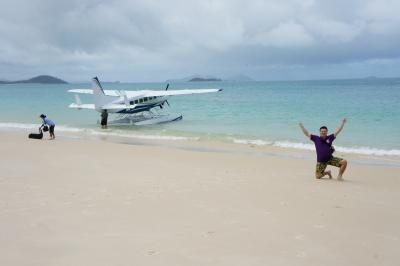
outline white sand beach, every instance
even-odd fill
[[[1,133],[0,182],[0,265],[36,266],[105,265],[225,265],[229,266],[276,265],[398,265],[400,261],[400,213],[398,205],[400,201],[400,168],[392,165],[359,163],[360,159],[347,155],[349,166],[343,183],[334,180],[314,180],[315,162],[280,150],[242,146],[218,147],[212,143],[200,143],[193,146],[161,145],[131,145],[100,140],[87,140],[59,138],[54,141],[31,141],[21,134]],[[315,155],[311,152],[295,151],[310,157]]]

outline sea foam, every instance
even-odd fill
[[[63,125],[56,125],[56,131],[61,132],[81,134],[91,136],[106,136],[128,138],[147,140],[160,140],[183,141],[191,140],[196,141],[200,139],[199,137],[190,137],[167,135],[141,134],[130,132],[128,133],[121,130],[108,130],[104,131],[100,130],[74,127]],[[247,139],[229,138],[229,141],[238,144],[254,145],[259,146],[272,146],[284,148],[288,148],[306,150],[315,150],[314,144],[288,141],[271,141],[260,139]],[[394,149],[389,150],[370,147],[350,147],[336,146],[335,144],[335,150],[342,153],[348,153],[365,155],[384,156],[400,156],[400,150]],[[0,130],[11,131],[33,131],[38,130],[39,126],[38,124],[3,122],[0,125]]]
[[[200,138],[166,135],[156,135],[144,134],[128,133],[118,130],[105,130],[107,131],[93,129],[81,128],[74,127],[62,125],[56,125],[56,132],[76,133],[91,136],[108,136],[115,137],[130,138],[148,140],[176,140],[174,141],[183,140],[197,140]],[[11,131],[37,131],[40,125],[36,124],[6,122],[0,124],[0,130]]]
[[[232,139],[233,142],[239,144],[244,144],[261,146],[268,145],[284,148],[288,148],[306,150],[315,150],[314,144],[300,143],[302,142],[280,141],[269,141],[258,139]],[[335,150],[342,153],[348,153],[365,155],[384,156],[400,156],[400,150],[394,149],[389,150],[370,147],[350,147],[336,146],[335,144]]]

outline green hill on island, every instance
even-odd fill
[[[9,81],[0,81],[0,84],[10,84],[27,83],[46,84],[67,84],[69,83],[65,81],[58,78],[47,75],[39,75],[41,76],[37,76],[30,79],[25,80]]]
[[[221,79],[217,78],[206,78],[196,77],[191,79],[190,78],[189,82],[198,82],[213,81],[222,81]]]

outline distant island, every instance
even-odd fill
[[[218,81],[222,81],[222,79],[216,78],[207,78],[195,77],[197,78],[193,78],[188,81],[191,82],[203,82]]]
[[[224,78],[219,78],[214,76],[206,75],[207,76],[195,74],[191,76],[180,79],[170,79],[166,81],[167,83],[178,82],[219,82],[223,81],[234,82],[241,82],[254,81],[253,79],[245,75],[241,74],[236,75]]]
[[[46,84],[67,84],[69,83],[65,81],[58,78],[47,75],[39,75],[41,76],[37,76],[30,79],[25,80],[9,81],[0,81],[0,84],[12,84],[27,83]]]

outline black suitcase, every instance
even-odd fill
[[[39,129],[39,133],[30,133],[28,136],[29,138],[34,139],[42,139],[43,137],[43,133],[41,129]]]

